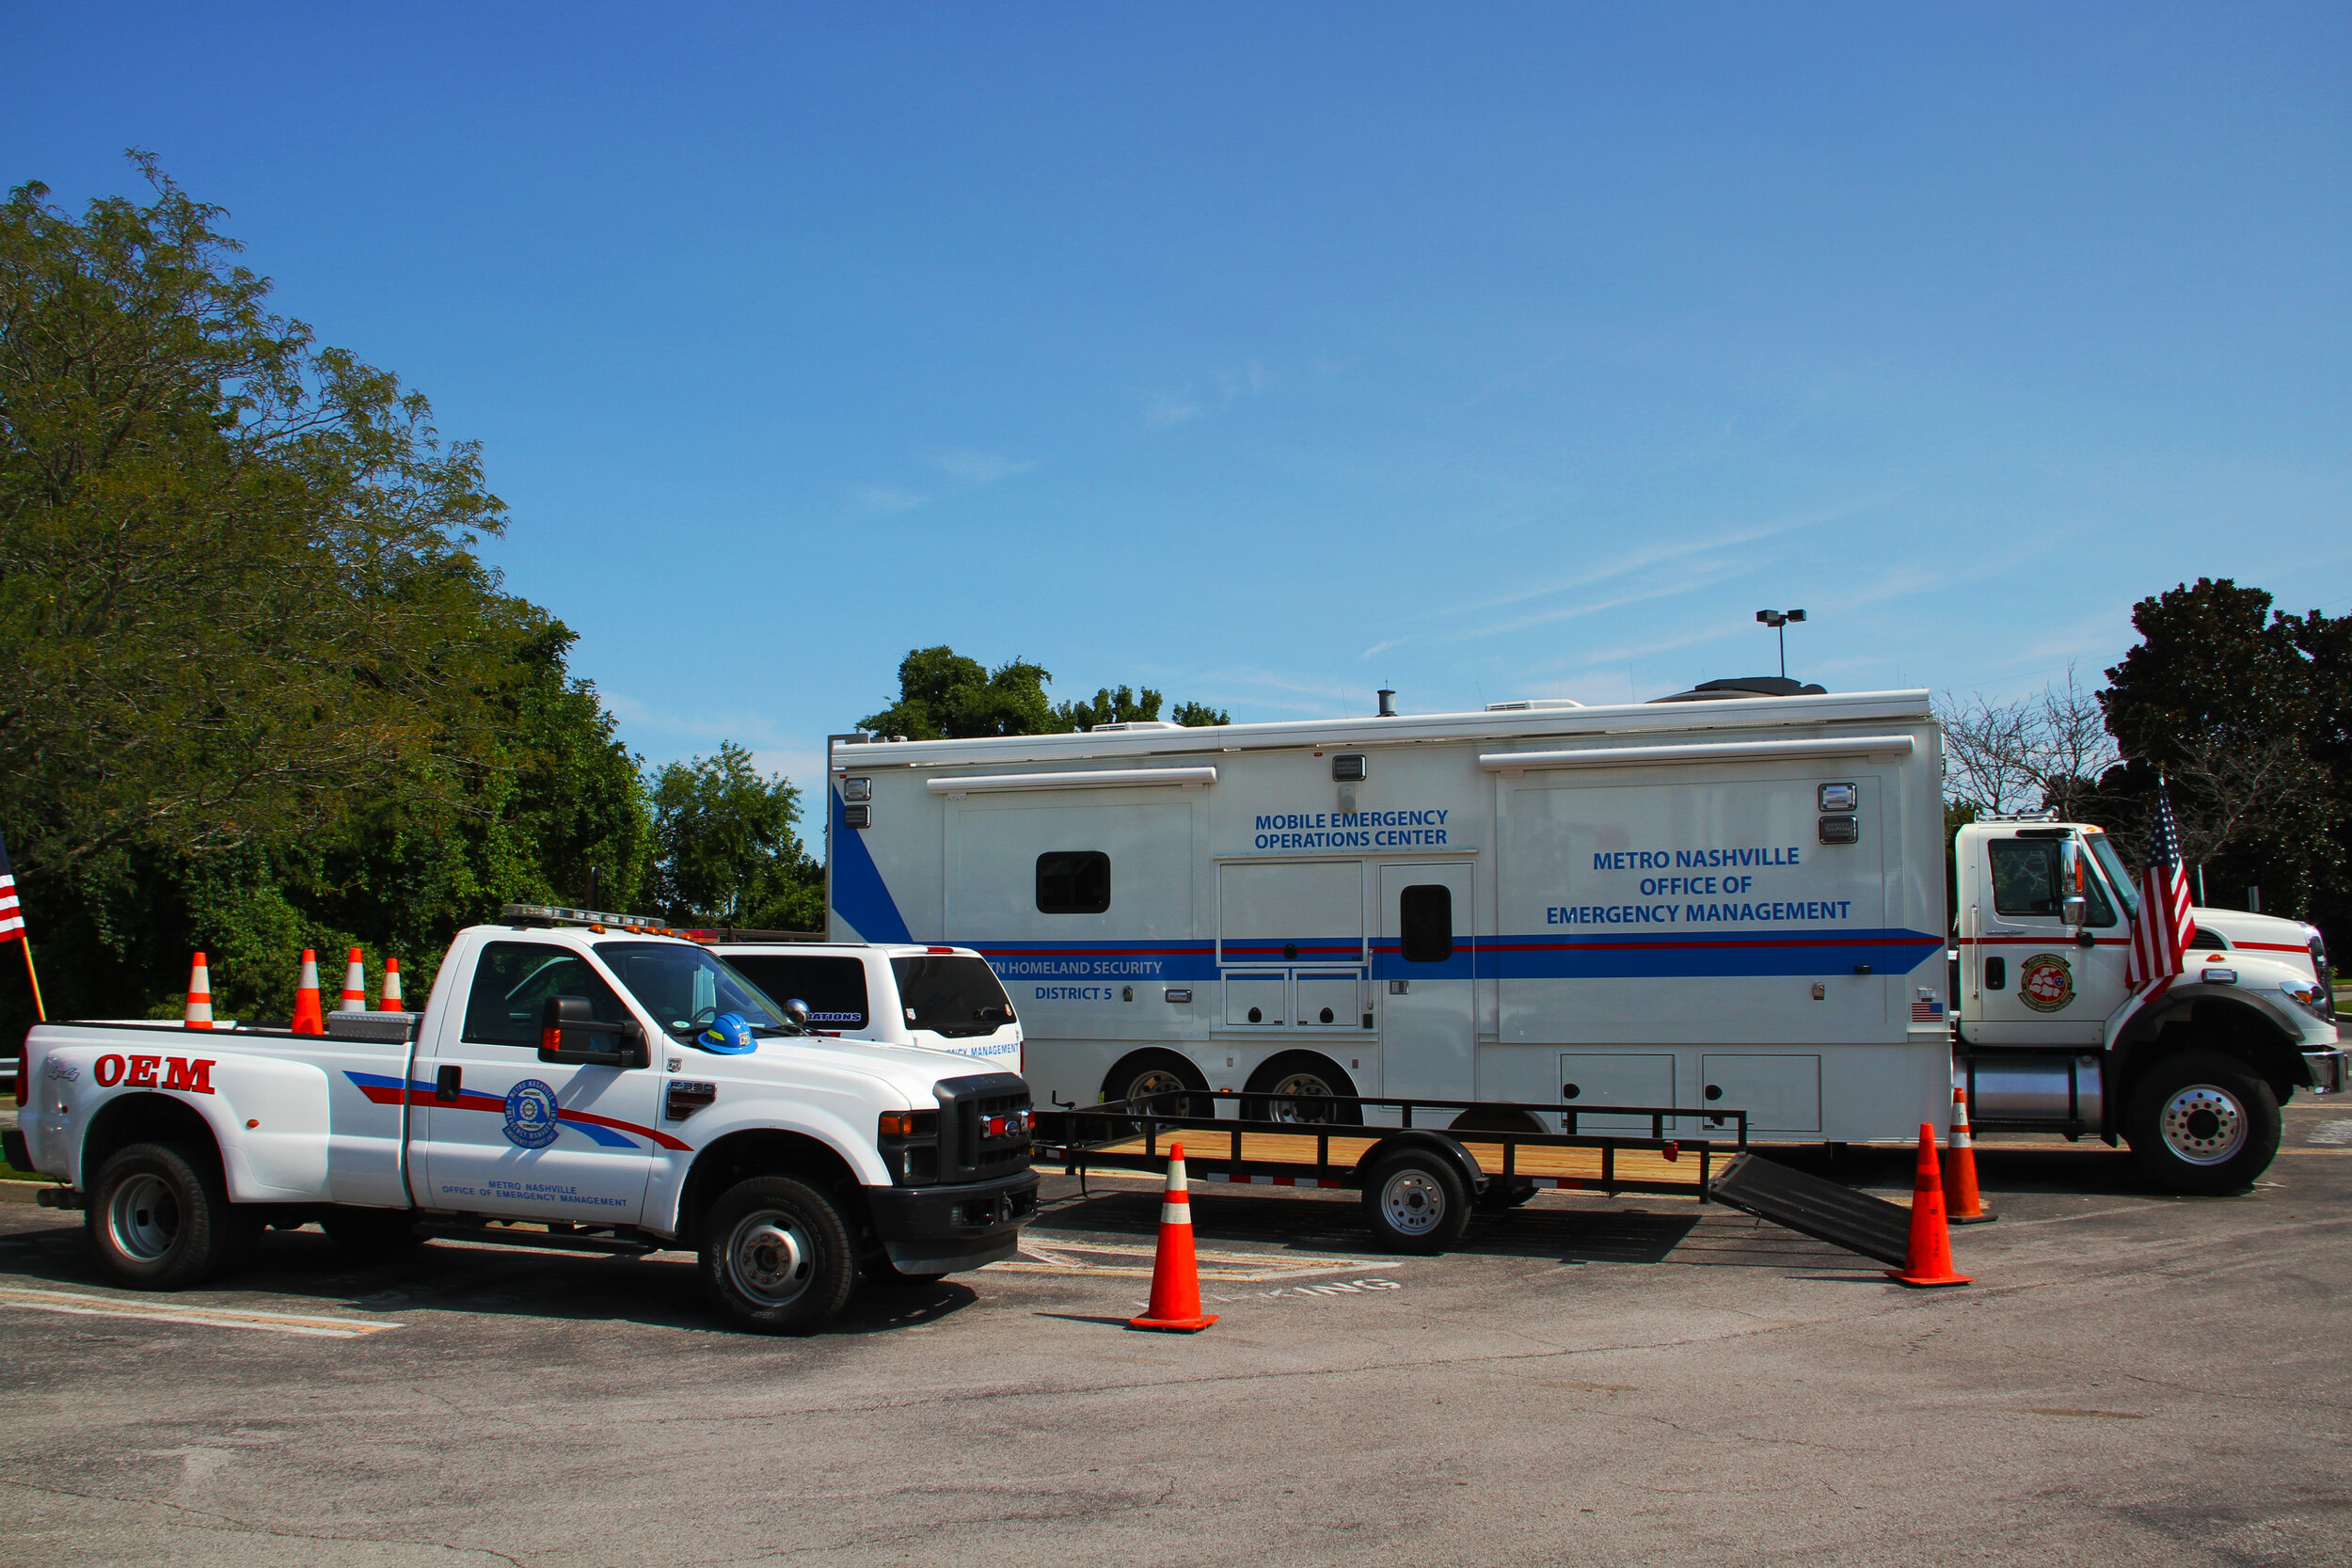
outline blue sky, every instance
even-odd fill
[[[511,582],[580,632],[576,657],[654,761],[742,741],[805,780],[827,735],[883,705],[910,646],[1043,662],[1063,696],[1141,683],[1253,720],[1369,712],[1382,684],[1414,712],[1540,694],[1618,701],[1774,666],[1756,608],[1804,606],[1790,671],[1843,689],[1914,684],[2006,698],[2122,654],[2133,600],[2203,573],[2270,587],[2288,609],[2352,607],[2352,10],[2340,6],[1607,7],[181,7],[0,5],[0,177],[42,180],[66,205],[133,187],[120,150],[150,148],[193,195],[220,203],[283,309],[427,392],[445,434],[480,440],[513,525],[488,550]]]

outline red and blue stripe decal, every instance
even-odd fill
[[[374,1104],[413,1104],[443,1110],[472,1110],[506,1116],[505,1098],[464,1090],[454,1101],[439,1099],[432,1083],[346,1070],[344,1075]],[[602,1147],[635,1149],[640,1147],[637,1138],[667,1150],[691,1151],[693,1146],[655,1129],[587,1112],[558,1107],[559,1125],[574,1129]]]

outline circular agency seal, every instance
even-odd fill
[[[525,1080],[516,1084],[505,1096],[503,1134],[514,1144],[527,1149],[541,1149],[555,1141],[559,1129],[558,1107],[552,1088],[541,1080]]]
[[[2018,981],[2018,998],[2028,1008],[2046,1014],[2062,1010],[2074,999],[2075,991],[2069,962],[2062,955],[2044,953],[2028,957],[2020,967]]]

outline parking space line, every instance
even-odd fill
[[[320,1338],[350,1338],[404,1327],[401,1323],[149,1302],[83,1293],[0,1287],[0,1306],[63,1314],[131,1319],[227,1328],[258,1330]]]
[[[1148,1245],[1050,1241],[1024,1238],[1019,1259],[992,1263],[981,1272],[992,1272],[1114,1277],[1151,1277],[1155,1248]],[[1265,1255],[1200,1250],[1196,1253],[1200,1279],[1246,1283],[1359,1271],[1382,1266],[1363,1259],[1344,1259],[1311,1263]]]

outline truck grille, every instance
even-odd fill
[[[933,1086],[940,1107],[940,1181],[951,1183],[986,1180],[1028,1169],[1031,1157],[1031,1093],[1019,1075],[999,1073],[943,1080]]]

